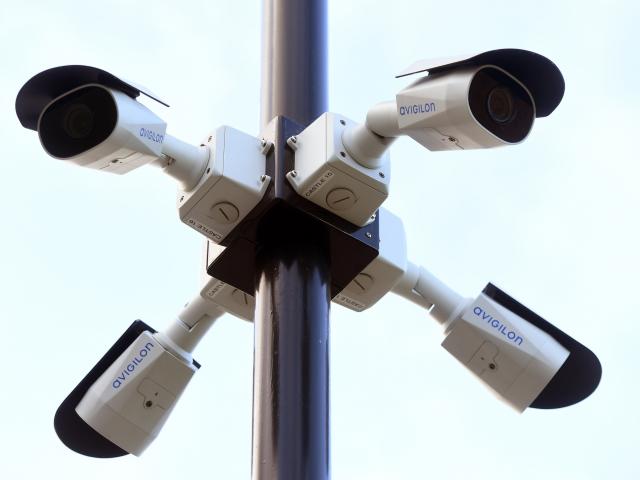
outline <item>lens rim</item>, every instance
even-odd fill
[[[73,90],[53,100],[43,111],[38,122],[38,132],[42,146],[50,156],[61,159],[67,159],[80,155],[104,142],[114,132],[118,119],[118,113],[116,101],[109,89],[97,84],[88,84]],[[74,135],[68,128],[68,116],[72,114],[73,110],[83,106],[93,114],[91,130],[85,135]]]
[[[485,65],[476,70],[469,83],[467,100],[470,112],[474,119],[486,130],[504,142],[513,144],[523,141],[528,135],[533,125],[536,113],[534,100],[528,89],[516,78],[501,68],[491,65]],[[489,95],[498,88],[505,88],[510,90],[513,104],[511,115],[504,121],[497,121],[491,114],[489,110]]]

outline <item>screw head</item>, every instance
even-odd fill
[[[372,276],[368,274],[363,273],[359,273],[353,281],[353,282],[360,293],[364,293],[370,289],[374,282],[374,280]]]
[[[249,304],[249,299],[246,293],[245,292],[238,289],[234,289],[231,294],[231,295],[235,302],[242,306],[248,306]]]
[[[350,190],[345,188],[337,188],[332,190],[327,194],[326,198],[326,202],[329,207],[333,210],[340,211],[347,210],[354,206],[357,202],[357,198],[354,193]]]
[[[227,202],[221,202],[214,205],[210,210],[209,215],[216,223],[221,224],[229,224],[233,223],[238,220],[239,216],[239,211],[237,207],[231,203]]]
[[[296,170],[292,170],[290,173],[291,177],[295,177],[293,178],[297,177],[297,172]]]
[[[367,238],[372,238],[372,234],[370,232],[366,232],[366,234],[365,234]]]
[[[379,176],[382,178],[385,178],[385,176],[384,172],[379,172]]]
[[[262,175],[261,178],[261,182],[265,182],[267,178],[267,176],[266,175]]]

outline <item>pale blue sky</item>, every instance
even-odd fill
[[[397,0],[389,2],[330,1],[330,109],[360,121],[370,105],[390,98],[407,83],[393,75],[417,59],[508,47],[532,49],[551,58],[563,72],[567,86],[565,98],[555,113],[537,123],[528,141],[516,147],[475,152],[429,153],[407,138],[393,145],[391,196],[386,206],[404,219],[412,261],[424,265],[466,296],[474,296],[491,280],[590,347],[600,356],[605,373],[599,390],[583,403],[563,410],[516,413],[497,400],[439,346],[443,332],[420,308],[391,296],[361,315],[334,306],[331,327],[332,474],[336,480],[441,479],[640,479],[637,346],[640,333],[638,283],[640,232],[640,167],[637,149],[640,6],[633,1],[444,2]],[[201,239],[177,220],[173,182],[151,167],[118,177],[69,166],[45,156],[34,132],[21,128],[14,113],[14,97],[24,81],[45,68],[73,63],[99,66],[150,87],[173,106],[152,108],[168,121],[170,133],[194,143],[221,124],[258,134],[260,71],[260,1],[96,2],[26,0],[0,4],[0,52],[4,66],[0,81],[0,144],[4,147],[0,205],[4,225],[0,239],[0,319],[3,329],[3,393],[0,399],[0,477],[10,479],[96,479],[133,478],[246,479],[250,476],[253,326],[228,316],[218,321],[195,355],[204,367],[195,377],[157,441],[141,456],[106,461],[84,458],[66,449],[56,438],[51,422],[58,404],[115,339],[137,317],[160,329],[198,288]]]

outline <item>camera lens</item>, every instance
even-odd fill
[[[497,87],[492,89],[487,98],[487,107],[490,117],[497,123],[504,124],[510,122],[514,116],[514,103],[512,95],[509,89],[504,87]]]
[[[535,106],[531,95],[519,81],[494,66],[485,66],[476,72],[469,86],[468,101],[471,112],[476,121],[489,132],[508,143],[516,143],[522,141],[530,131],[535,118]]]
[[[114,99],[107,89],[99,86],[90,85],[73,91],[53,102],[43,113],[38,125],[38,130],[42,145],[49,154],[60,159],[65,159],[81,154],[102,143],[109,137],[116,127],[118,116],[116,104]]]
[[[69,136],[75,139],[79,139],[87,137],[93,131],[93,121],[94,115],[87,105],[83,104],[73,104],[68,109],[65,115],[64,122],[64,130]]]

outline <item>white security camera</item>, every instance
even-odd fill
[[[579,402],[592,393],[598,385],[601,374],[601,366],[596,356],[587,348],[490,283],[476,299],[463,298],[427,271],[407,261],[404,229],[400,219],[385,209],[380,209],[380,243],[379,256],[368,266],[339,294],[334,298],[334,302],[356,311],[362,311],[370,307],[391,290],[423,307],[443,326],[446,337],[441,345],[479,378],[504,401],[520,412],[528,407],[541,408],[559,408]]]
[[[146,164],[153,164],[179,182],[178,208],[181,221],[213,241],[220,242],[258,204],[267,190],[270,180],[265,174],[265,153],[268,146],[257,138],[226,126],[220,127],[198,146],[191,145],[166,134],[167,123],[135,99],[142,93],[166,106],[159,98],[146,90],[95,67],[73,65],[53,68],[37,74],[22,87],[16,99],[16,111],[22,126],[37,131],[43,148],[52,157],[86,167],[121,175]]]
[[[340,115],[324,113],[295,138],[289,139],[289,146],[295,150],[295,169],[288,173],[287,180],[299,195],[357,226],[365,226],[375,218],[375,212],[388,197],[390,177],[389,147],[399,136],[408,135],[431,151],[485,148],[516,144],[523,141],[531,131],[535,118],[549,115],[561,101],[564,91],[564,80],[558,68],[547,58],[529,51],[503,48],[476,55],[443,60],[417,62],[399,76],[424,73],[423,77],[399,92],[394,100],[375,105],[367,114],[365,124],[358,124]]]
[[[136,321],[114,345],[65,400],[57,411],[54,424],[59,437],[72,450],[87,456],[107,458],[131,454],[140,455],[157,436],[193,375],[201,366],[193,360],[192,352],[218,317],[227,312],[249,321],[253,319],[253,304],[237,294],[234,288],[209,276],[199,295],[189,302],[174,321],[163,332],[158,332],[140,321]]]
[[[366,124],[347,129],[342,137],[345,147],[357,162],[370,168],[377,168],[381,157],[394,139],[406,134],[431,151],[486,148],[515,144],[524,140],[532,128],[535,118],[549,115],[561,101],[564,91],[564,82],[561,72],[550,60],[536,53],[518,49],[502,49],[482,53],[474,56],[466,56],[444,60],[420,61],[405,70],[400,76],[428,73],[398,93],[395,100],[376,105],[367,114]]]
[[[204,172],[209,156],[208,148],[192,146],[166,134],[166,123],[154,113],[135,99],[142,93],[157,100],[155,96],[142,89],[120,79],[105,71],[93,67],[76,65],[57,67],[42,72],[31,78],[21,89],[16,100],[16,111],[23,126],[37,131],[43,148],[52,157],[86,167],[118,174],[124,174],[143,165],[157,161],[164,156],[173,159],[172,165],[164,171],[178,180],[185,191],[193,188]]]

